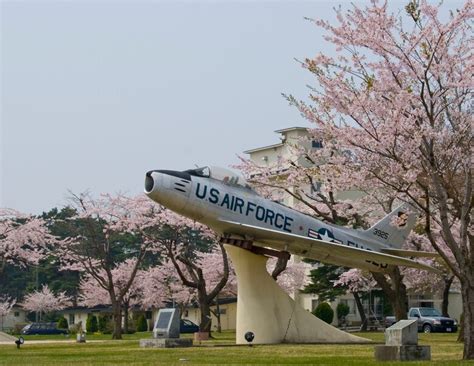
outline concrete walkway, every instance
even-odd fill
[[[63,343],[77,343],[76,340],[69,339],[65,339],[63,340],[25,340],[25,345],[30,344],[44,344]],[[2,340],[0,340],[0,346],[5,345],[15,345],[14,341],[18,338],[13,337],[13,340],[6,341]],[[99,343],[106,342],[106,340],[87,340],[86,343]]]
[[[0,332],[0,343],[7,342],[11,343],[11,342],[16,340],[18,338],[3,332]]]

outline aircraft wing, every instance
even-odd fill
[[[358,260],[364,262],[375,262],[381,264],[396,265],[416,268],[438,273],[442,272],[430,266],[417,262],[413,260],[393,255],[352,247],[345,245],[302,236],[290,233],[286,233],[275,230],[263,228],[251,225],[225,220],[219,220],[226,234],[238,234],[252,239],[253,241],[275,247],[281,250],[283,248],[291,253],[309,258],[312,258],[311,251],[317,251],[318,257],[313,258],[324,262],[324,256],[330,257],[335,256],[345,258]]]
[[[406,250],[387,248],[383,248],[385,249],[381,249],[382,252],[388,254],[404,257],[413,257],[434,258],[441,258],[441,257],[438,253],[434,252],[417,251],[411,250]]]

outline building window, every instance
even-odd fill
[[[71,325],[75,324],[75,318],[74,314],[69,314],[69,325]]]
[[[19,311],[15,311],[14,313],[14,317],[19,317],[20,315]]]
[[[322,183],[320,182],[314,182],[313,185],[312,183],[310,188],[311,190],[311,194],[317,193],[321,191]]]
[[[322,148],[323,146],[322,141],[313,140],[312,143],[312,148]]]
[[[224,308],[221,308],[219,309],[220,315],[226,315],[226,310],[228,309]]]

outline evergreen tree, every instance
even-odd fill
[[[306,293],[317,294],[319,301],[334,301],[336,297],[344,294],[347,292],[347,288],[343,286],[334,287],[334,282],[338,280],[340,275],[345,271],[343,267],[327,264],[321,264],[316,268],[310,271],[310,278],[311,282],[304,288],[303,292]]]

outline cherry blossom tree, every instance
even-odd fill
[[[325,39],[336,46],[336,57],[320,54],[303,62],[303,67],[314,75],[316,83],[310,95],[311,103],[300,102],[290,96],[288,100],[299,108],[302,114],[318,127],[313,131],[326,141],[326,147],[339,151],[350,151],[352,154],[335,154],[326,156],[327,165],[338,166],[352,187],[368,186],[373,190],[381,189],[408,200],[424,214],[424,231],[433,247],[437,251],[460,282],[463,304],[465,334],[463,358],[474,359],[474,250],[472,226],[472,95],[473,41],[471,28],[474,4],[468,0],[461,9],[454,11],[446,22],[439,19],[439,8],[423,0],[409,2],[406,8],[407,17],[398,17],[388,12],[387,3],[374,2],[365,8],[354,5],[349,11],[337,10],[338,25],[317,19],[314,23],[327,31]],[[436,238],[437,234],[447,246],[442,248]]]
[[[164,307],[167,303],[171,303],[180,309],[180,313],[183,314],[185,308],[194,301],[196,297],[196,293],[195,289],[184,286],[179,278],[174,266],[171,261],[168,260],[160,265],[148,268],[141,276],[141,285],[142,297],[141,304],[142,308],[146,309]]]
[[[296,200],[295,209],[311,215],[328,223],[347,226],[351,228],[359,228],[366,229],[393,210],[397,197],[382,189],[371,189],[369,184],[361,184],[357,189],[359,193],[357,198],[345,199],[341,193],[345,190],[354,190],[355,186],[348,180],[349,176],[329,158],[334,155],[333,161],[341,160],[341,151],[333,150],[330,144],[323,144],[323,148],[317,149],[307,149],[308,141],[303,138],[297,146],[287,146],[291,153],[286,157],[280,157],[274,166],[262,166],[250,160],[242,159],[242,163],[238,166],[257,190],[265,195],[273,197],[277,194],[284,199],[290,197]],[[403,281],[403,276],[398,267],[393,267],[392,271],[386,276],[380,273],[372,275],[386,294],[394,309],[397,319],[405,319],[408,311],[407,306],[408,301],[406,287]],[[357,304],[362,304],[356,291],[354,297]],[[315,137],[313,130],[310,135],[310,139],[317,140],[322,136]],[[285,267],[277,264],[276,269]]]
[[[126,291],[123,291],[129,280],[136,265],[136,258],[132,259],[127,259],[118,265],[110,271],[115,293],[124,293],[122,301],[122,306],[124,322],[124,332],[128,333],[129,310],[134,306],[141,306],[143,294],[143,284],[144,270],[138,270],[132,283]],[[89,307],[100,305],[111,305],[111,300],[109,291],[100,286],[94,276],[87,274],[81,279],[80,288],[79,304]],[[103,268],[100,274],[101,277],[108,277]]]
[[[178,238],[174,235],[161,238],[161,242],[167,252],[167,256],[173,265],[180,279],[184,285],[195,290],[201,316],[199,327],[201,332],[210,332],[211,328],[211,306],[213,302],[226,285],[229,277],[229,263],[227,255],[222,243],[215,244],[216,248],[211,256],[190,250],[198,236],[189,232]]]
[[[204,318],[203,327],[209,318],[209,304],[226,284],[228,275],[227,257],[223,248],[221,252],[224,269],[223,276],[212,291],[208,292],[199,262],[199,246],[202,238],[213,236],[209,230],[154,203],[144,196],[130,198],[122,195],[105,195],[95,199],[83,195],[75,197],[74,203],[78,214],[71,220],[79,229],[76,236],[65,241],[60,245],[57,254],[62,263],[63,269],[82,271],[86,275],[93,278],[101,288],[108,292],[114,315],[114,339],[121,339],[121,323],[123,306],[137,277],[145,264],[146,257],[164,261],[170,260],[174,267],[180,280],[187,286],[195,289]],[[119,271],[120,264],[127,259],[134,260],[127,264],[127,271]],[[150,303],[149,295],[146,300]],[[118,276],[119,272],[123,277]]]
[[[181,283],[192,291],[177,291],[174,280],[168,288],[172,300],[176,299],[180,304],[190,296],[194,296],[199,305],[201,315],[200,326],[200,332],[210,332],[211,326],[211,305],[217,296],[226,286],[229,276],[229,260],[222,244],[216,241],[214,233],[207,227],[159,206],[148,200],[157,211],[152,215],[154,220],[140,232],[144,240],[154,244],[155,248],[160,254],[165,262],[174,266],[175,272]],[[162,287],[164,285],[157,282],[156,286]]]
[[[55,242],[56,238],[49,233],[45,221],[39,218],[24,214],[12,209],[0,209],[0,274],[4,271],[5,265],[8,263],[20,266],[25,266],[29,264],[37,264],[45,255],[47,245]]]
[[[209,253],[202,253],[199,263],[203,271],[203,276],[206,281],[207,292],[212,293],[213,288],[218,288],[222,280],[226,275],[226,269],[223,263],[222,251],[215,250]],[[210,312],[217,318],[217,332],[220,333],[222,328],[221,323],[221,316],[219,298],[232,297],[237,296],[237,280],[236,275],[229,258],[228,260],[227,279],[224,286],[215,297],[214,301],[216,305],[215,311],[210,307]]]
[[[3,316],[1,317],[8,315],[12,308],[16,303],[16,299],[12,299],[11,297],[5,296],[0,296],[0,316]]]
[[[41,290],[35,290],[34,292],[27,294],[21,304],[24,309],[30,311],[39,313],[39,318],[41,321],[42,314],[46,314],[55,311],[61,310],[72,304],[71,298],[67,296],[65,292],[60,292],[56,294],[49,289],[48,285],[43,285]]]
[[[137,274],[146,256],[156,254],[158,250],[145,232],[154,230],[162,224],[162,220],[166,220],[163,209],[155,205],[144,196],[131,198],[123,195],[104,195],[97,199],[93,199],[85,194],[73,197],[73,202],[77,215],[68,220],[76,231],[74,236],[60,243],[57,247],[56,254],[62,265],[62,269],[82,272],[96,281],[97,285],[108,293],[114,317],[114,330],[112,335],[113,339],[122,339],[122,313],[127,296],[135,280]],[[120,264],[128,259],[126,263],[127,270],[120,270]]]
[[[311,266],[303,261],[289,261],[283,271],[281,271],[276,279],[277,282],[280,287],[291,296],[295,296],[308,282],[307,272]],[[267,261],[267,271],[271,274],[276,266],[277,264],[277,259],[273,257]]]

